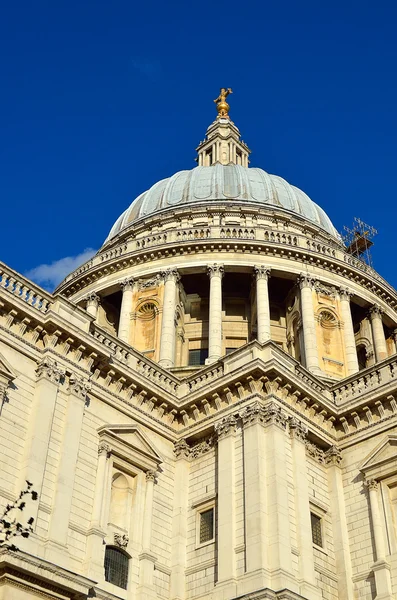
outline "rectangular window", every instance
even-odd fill
[[[318,546],[322,547],[323,545],[322,534],[322,522],[321,518],[316,515],[312,513],[311,514],[311,520],[312,538],[312,542]]]
[[[203,544],[210,541],[214,538],[214,508],[211,508],[200,513],[199,530],[199,543]]]
[[[204,365],[205,361],[208,357],[208,348],[200,348],[202,349],[197,349],[189,350],[189,366],[197,366]]]

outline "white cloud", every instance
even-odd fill
[[[46,289],[52,291],[66,276],[88,260],[97,252],[91,248],[86,248],[83,252],[75,256],[70,256],[62,258],[49,264],[42,264],[29,270],[25,274],[26,277],[34,281]]]

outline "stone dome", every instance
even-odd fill
[[[125,229],[133,222],[141,218],[172,207],[219,201],[251,203],[262,205],[264,209],[269,208],[281,209],[298,216],[319,227],[335,238],[340,239],[339,235],[326,213],[301,190],[278,176],[269,174],[260,168],[250,168],[236,164],[229,164],[225,165],[217,163],[211,166],[199,166],[195,168],[178,172],[169,178],[161,180],[135,199],[127,209],[117,220],[113,226],[105,243],[112,239]]]

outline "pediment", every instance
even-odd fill
[[[154,445],[145,433],[136,425],[113,425],[109,424],[98,429],[100,440],[108,443],[111,449],[112,454],[144,470],[156,470],[163,460]]]
[[[365,475],[367,477],[383,478],[391,475],[397,472],[397,434],[387,436],[380,444],[378,444],[366,458],[360,467],[360,469]]]
[[[9,383],[17,377],[17,375],[16,371],[12,368],[10,364],[0,352],[0,382],[2,381],[4,384],[9,385]]]

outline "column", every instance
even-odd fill
[[[396,354],[397,352],[397,329],[394,329],[391,336],[392,344],[392,354]]]
[[[218,518],[217,527],[218,534],[217,553],[218,577],[216,587],[221,589],[219,598],[231,598],[237,596],[236,581],[235,529],[235,445],[236,419],[232,416],[223,418],[220,422],[215,424],[215,430],[218,438],[217,467],[218,480],[217,485]],[[215,598],[219,597],[215,591]]]
[[[175,337],[176,331],[175,320],[176,302],[177,284],[180,278],[177,269],[169,269],[161,274],[164,279],[164,290],[160,347],[159,364],[165,368],[173,367],[175,363]]]
[[[89,386],[88,381],[72,374],[69,378],[68,401],[63,429],[63,436],[60,456],[57,473],[57,480],[48,535],[50,541],[47,553],[52,557],[59,552],[58,561],[62,561],[67,543],[69,520],[72,501],[77,460],[85,405]]]
[[[130,342],[131,322],[131,316],[133,296],[134,283],[134,279],[131,278],[124,281],[120,284],[122,291],[122,298],[120,314],[118,333],[118,337],[122,340],[128,343]]]
[[[356,348],[354,331],[350,305],[350,300],[352,293],[347,289],[341,289],[339,293],[340,297],[341,315],[344,326],[344,336],[347,367],[347,374],[353,374],[359,371],[358,360]]]
[[[387,358],[388,355],[383,324],[382,318],[383,310],[377,305],[375,305],[370,308],[369,313],[371,325],[373,340],[375,356],[377,362]]]
[[[321,374],[319,366],[317,342],[316,324],[314,314],[312,291],[315,283],[314,279],[307,274],[302,273],[298,279],[298,281],[300,288],[301,310],[304,342],[305,362],[306,368],[316,374]]]
[[[222,356],[222,280],[224,272],[224,266],[215,264],[207,267],[207,271],[210,279],[209,310],[209,349],[208,364],[215,362]]]
[[[372,526],[374,536],[376,561],[372,567],[374,573],[376,588],[376,600],[392,600],[392,592],[391,583],[390,566],[386,559],[386,548],[378,497],[379,483],[374,479],[368,479],[365,484],[369,492],[369,498]]]
[[[98,458],[95,487],[91,523],[87,536],[87,540],[85,566],[88,577],[99,578],[103,578],[104,552],[104,546],[103,542],[106,533],[103,518],[103,508],[107,479],[108,464],[111,450],[110,446],[102,440],[99,444],[98,449]]]
[[[185,572],[187,560],[187,531],[188,497],[189,467],[190,448],[185,440],[180,440],[174,444],[174,454],[176,458],[175,467],[175,474],[173,494],[174,501],[173,504],[171,554],[170,598],[172,600],[185,600]]]
[[[158,474],[154,471],[146,471],[146,487],[142,536],[142,551],[139,557],[139,585],[137,589],[137,598],[141,600],[154,599],[158,597],[154,586],[154,570],[156,558],[151,551],[152,521],[153,509],[154,485]]]
[[[299,593],[309,600],[320,600],[321,596],[321,592],[317,589],[317,585],[314,564],[314,556],[311,529],[311,524],[308,481],[305,444],[307,437],[307,429],[299,420],[294,417],[290,417],[289,422],[289,430],[290,434],[293,466],[295,510],[296,517],[297,539],[299,554],[299,576],[300,586]]]
[[[292,569],[292,554],[290,534],[290,528],[288,471],[286,456],[286,444],[287,440],[286,429],[288,418],[285,412],[274,402],[270,402],[263,410],[263,420],[265,428],[267,488],[267,505],[268,565],[271,572],[272,589],[282,589],[286,588],[294,592],[298,592],[299,588]]]
[[[40,497],[47,460],[48,449],[50,441],[57,395],[64,373],[55,360],[45,357],[39,364],[36,370],[37,380],[27,435],[24,460],[22,464],[19,489],[24,489],[26,480],[32,481],[33,488]],[[39,503],[27,499],[26,514],[34,518],[34,526],[36,525]]]
[[[86,310],[89,314],[95,318],[95,321],[97,318],[98,310],[100,302],[100,298],[95,292],[91,292],[86,298],[87,303],[86,306]]]
[[[347,600],[355,600],[354,586],[352,579],[352,569],[346,513],[341,463],[342,463],[342,454],[334,445],[325,454],[325,461],[327,466],[328,482],[330,494],[330,506],[332,517],[332,522],[334,545],[334,550],[338,576],[338,596]]]
[[[240,415],[243,423],[244,502],[245,508],[245,542],[246,574],[249,578],[247,588],[239,590],[241,594],[267,587],[271,585],[268,566],[269,559],[267,549],[268,535],[267,524],[266,472],[265,438],[263,424],[263,407],[257,402],[245,409]]]
[[[257,314],[257,338],[260,343],[263,343],[271,339],[270,316],[269,296],[268,289],[268,280],[270,276],[270,269],[263,266],[255,266],[254,270],[256,278],[256,292]]]

